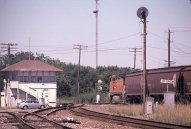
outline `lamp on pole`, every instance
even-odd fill
[[[96,69],[98,66],[98,0],[95,0],[96,4],[96,7],[94,11],[92,12],[95,13],[96,19]]]
[[[147,73],[146,68],[146,34],[147,36],[146,29],[146,21],[147,23],[146,19],[148,15],[148,13],[149,13],[147,8],[144,7],[140,7],[137,11],[137,15],[141,20],[144,25],[143,32],[143,84],[142,82],[143,88],[143,111],[145,115],[145,108],[146,96],[148,95],[147,88],[147,75],[146,71]]]

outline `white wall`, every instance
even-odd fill
[[[56,105],[56,96],[57,92],[56,94],[56,89],[50,89],[48,90],[48,94],[49,98],[48,96],[48,102],[49,106],[55,107]]]
[[[57,87],[56,83],[20,83],[17,81],[11,81],[10,83],[10,87],[13,88],[17,89],[18,88],[26,93],[27,93],[33,96],[38,98],[39,99],[43,97],[44,99],[45,97],[45,102],[47,102],[49,106],[53,106],[52,107],[56,106],[56,101],[57,97],[56,90],[57,92]],[[20,93],[22,93],[21,91]]]
[[[0,92],[1,98],[1,107],[5,107],[5,92]]]

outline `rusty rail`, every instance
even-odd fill
[[[152,121],[145,120],[132,118],[128,117],[124,117],[115,115],[113,115],[102,113],[92,111],[82,108],[78,108],[80,109],[73,109],[70,111],[77,115],[83,116],[84,117],[88,117],[96,119],[103,120],[107,122],[115,122],[115,123],[124,125],[129,126],[137,127],[141,128],[154,129],[152,128],[159,129],[163,128],[168,129],[190,129],[191,127],[191,126],[178,125],[167,123]]]

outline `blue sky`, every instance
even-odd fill
[[[141,35],[142,29],[142,24],[138,18],[136,13],[138,8],[142,6],[147,7],[149,11],[147,29],[147,68],[156,68],[165,66],[164,60],[167,60],[167,35],[168,27],[173,32],[171,35],[172,39],[171,48],[171,60],[176,62],[175,66],[184,65],[190,65],[191,63],[191,13],[191,2],[187,0],[120,0],[99,0],[98,33],[98,65],[102,66],[115,65],[122,67],[133,67],[134,54],[129,52],[129,48],[139,47],[143,46]],[[33,52],[43,53],[48,56],[59,59],[64,62],[78,64],[78,51],[73,48],[74,44],[79,44],[88,46],[88,49],[82,51],[81,62],[82,65],[95,67],[96,63],[95,52],[95,15],[93,11],[95,8],[95,0],[0,0],[0,43],[18,43],[17,50],[20,51],[29,51],[29,37],[30,39],[30,50]],[[142,56],[141,53],[137,56],[136,67],[142,68]],[[2,52],[1,54],[6,54]]]

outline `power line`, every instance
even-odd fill
[[[148,33],[154,36],[160,38],[158,39],[163,39],[164,41],[164,37],[161,36],[157,34],[153,33],[149,31]]]
[[[51,50],[46,49],[46,51],[69,51],[73,49],[68,48],[70,49],[62,49],[62,47],[65,48],[65,46],[60,46],[54,45],[54,47],[50,45],[42,46],[44,45],[40,46],[35,46],[37,45],[33,46],[35,45],[32,46],[31,44],[30,48],[43,48],[52,47],[53,48],[56,50],[53,50],[49,49]],[[100,43],[98,44],[100,45],[109,44],[114,42],[117,41],[125,39],[138,35],[140,33],[135,33],[131,34],[127,36],[122,37],[114,39]],[[93,45],[89,45],[88,48],[95,48],[95,46]],[[19,45],[22,47],[26,47],[24,48],[28,49],[28,46],[22,45],[23,46]],[[58,49],[57,49],[54,48],[60,48]]]
[[[191,48],[191,46],[181,43],[177,41],[173,41],[173,44],[181,45],[183,47],[187,48]]]
[[[172,30],[175,32],[191,32],[191,30]]]
[[[169,27],[172,28],[176,28],[180,29],[185,28],[183,29],[187,28],[191,29],[191,27]]]
[[[189,54],[190,56],[191,52],[186,52],[179,48],[180,47],[174,46],[175,50],[173,50],[173,52],[181,54],[185,54],[183,55],[188,54]]]
[[[44,50],[43,53],[46,54],[50,53],[53,54],[74,54],[78,52],[71,51],[74,49],[66,49],[64,50]],[[129,47],[124,47],[122,48],[101,48],[97,51],[102,52],[117,51],[122,51],[122,50],[126,51]],[[182,50],[174,48],[172,48],[171,51],[175,53],[182,54],[191,54],[191,53],[187,52],[185,52]],[[149,45],[146,46],[149,48],[151,48],[159,50],[168,51],[168,49],[166,48],[162,48]],[[92,53],[96,51],[92,49],[92,50],[85,51],[85,53]],[[173,47],[175,47],[174,45]]]

